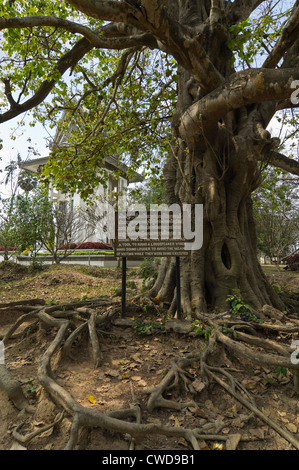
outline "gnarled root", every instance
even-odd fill
[[[44,426],[26,435],[22,435],[19,431],[19,430],[22,426],[22,424],[18,425],[13,431],[13,435],[14,439],[23,444],[28,444],[32,439],[41,434],[53,428],[62,421],[62,420],[64,416],[64,410],[55,420],[54,422]]]
[[[145,392],[150,395],[147,406],[149,411],[152,412],[156,408],[169,408],[179,410],[186,407],[193,405],[193,402],[180,403],[172,400],[168,400],[163,397],[163,393],[168,392],[176,387],[178,387],[180,379],[182,380],[185,385],[185,389],[187,390],[187,385],[191,378],[187,372],[182,368],[189,366],[193,359],[174,359],[171,363],[171,368],[162,380],[159,385]]]
[[[22,410],[22,409],[27,407],[28,403],[24,395],[22,390],[21,385],[12,375],[10,371],[6,368],[5,364],[0,364],[0,388],[6,393],[8,397],[13,403],[18,410]]]
[[[142,409],[135,396],[131,385],[132,399],[131,404],[125,409],[103,413],[97,409],[84,407],[61,385],[57,381],[51,364],[55,355],[62,358],[65,354],[69,355],[75,342],[83,332],[88,333],[91,341],[93,365],[100,368],[102,356],[99,339],[99,330],[104,331],[106,326],[114,320],[119,313],[119,309],[115,306],[107,309],[100,315],[94,305],[70,305],[66,308],[41,306],[33,308],[31,312],[24,314],[5,336],[5,343],[21,324],[29,319],[35,322],[40,321],[57,330],[56,335],[42,356],[39,364],[37,376],[39,382],[49,394],[55,403],[63,409],[73,420],[66,449],[75,449],[78,443],[80,428],[85,427],[95,427],[130,436],[130,449],[134,449],[136,441],[152,434],[183,438],[196,450],[200,448],[199,439],[219,439],[227,441],[228,447],[235,448],[240,440],[246,440],[246,436],[238,434],[226,436],[215,434],[206,434],[200,429],[194,429],[151,423],[142,423]],[[159,384],[145,392],[149,395],[146,409],[150,412],[157,408],[164,408],[180,410],[186,407],[196,407],[196,394],[193,387],[195,377],[190,370],[195,370],[205,384],[217,383],[251,412],[277,432],[299,450],[299,442],[294,435],[264,414],[257,406],[251,395],[233,375],[224,368],[211,366],[210,361],[220,344],[238,357],[243,357],[264,364],[292,368],[296,376],[299,366],[290,363],[290,349],[276,341],[261,337],[265,331],[274,335],[280,333],[292,334],[299,332],[299,322],[292,321],[292,325],[268,322],[261,323],[245,322],[225,318],[221,315],[216,317],[202,316],[202,323],[213,327],[206,349],[202,352],[196,352],[182,358],[176,358],[171,361],[169,369]],[[0,370],[0,383],[19,410],[27,405],[20,386],[3,366]],[[23,443],[27,443],[38,434],[59,424],[62,418],[61,414],[52,424],[24,436],[20,434],[18,426],[13,433],[15,439]],[[177,402],[164,396],[177,389],[192,397],[184,402]],[[177,330],[176,334],[195,335],[189,327]]]

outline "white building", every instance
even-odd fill
[[[80,229],[74,230],[70,240],[61,239],[61,243],[71,242],[74,243],[82,243],[87,241],[92,242],[102,242],[107,243],[110,241],[100,222],[95,224],[95,221],[100,218],[100,214],[90,214],[90,219],[88,222],[88,212],[86,215],[86,204],[81,198],[79,194],[75,192],[71,197],[53,188],[49,191],[50,200],[57,204],[62,208],[69,208],[75,213],[81,212],[81,216],[82,222],[76,225],[80,225]],[[96,201],[109,201],[113,200],[113,195],[118,194],[125,195],[128,185],[131,183],[141,182],[143,179],[140,174],[135,173],[130,178],[127,176],[128,168],[124,165],[120,165],[115,157],[107,156],[105,159],[105,169],[107,173],[107,188],[100,185],[96,189],[94,194]],[[20,167],[35,174],[39,173],[44,165],[47,163],[48,157],[43,157],[20,163]],[[117,179],[114,175],[116,171],[118,175]],[[96,211],[96,207],[93,209]],[[85,214],[84,218],[82,214]]]
[[[94,195],[96,200],[109,202],[113,200],[113,194],[125,195],[129,184],[143,181],[143,177],[139,174],[130,172],[130,178],[128,169],[124,164],[118,162],[118,159],[113,156],[104,155],[104,166],[107,173],[107,187],[100,185],[96,189]],[[82,221],[80,230],[72,233],[71,240],[61,240],[62,243],[70,242],[77,243],[81,243],[85,241],[96,242],[109,242],[106,234],[103,230],[100,223],[94,224],[95,218],[90,213],[90,221],[86,221],[86,216]],[[86,205],[78,193],[74,193],[71,197],[65,194],[52,188],[49,194],[50,199],[61,207],[70,207],[73,212],[84,212]],[[58,129],[51,145],[50,149],[66,147],[69,145],[68,140],[73,132],[75,135],[79,130],[80,124],[78,124],[72,119],[68,120],[67,111],[65,111],[60,121],[67,123],[66,129],[62,130]],[[38,174],[42,168],[48,161],[48,157],[31,160],[20,164],[20,167],[33,173]],[[117,178],[113,175],[118,174]]]

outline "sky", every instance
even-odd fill
[[[48,145],[49,133],[44,128],[42,124],[38,123],[34,127],[30,127],[27,123],[25,126],[19,126],[20,117],[8,121],[0,124],[0,140],[1,138],[3,147],[0,151],[0,170],[3,170],[0,174],[0,195],[6,193],[5,187],[2,182],[4,175],[4,168],[12,161],[16,161],[19,153],[22,160],[26,160],[36,158],[48,156],[49,152]],[[30,148],[33,147],[40,155],[34,155]]]
[[[42,125],[38,123],[33,127],[29,127],[28,124],[24,126],[18,126],[19,118],[18,118],[2,123],[0,126],[0,137],[2,140],[3,147],[0,151],[0,156],[2,161],[1,168],[3,167],[3,163],[5,163],[15,159],[19,152],[23,160],[33,157],[31,156],[29,147],[35,147],[40,154],[41,157],[46,156],[48,151],[47,146],[47,139],[49,135]]]

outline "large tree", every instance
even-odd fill
[[[237,288],[243,298],[255,308],[269,303],[279,308],[284,307],[264,276],[256,257],[256,237],[251,194],[258,188],[265,165],[272,165],[299,176],[299,162],[280,154],[278,140],[267,131],[268,124],[277,112],[297,105],[299,70],[299,1],[276,2],[257,0],[194,0],[190,1],[158,0],[70,0],[63,3],[46,1],[22,2],[2,2],[0,24],[4,52],[2,68],[6,106],[0,116],[0,122],[10,120],[44,103],[48,118],[55,116],[53,105],[47,103],[47,97],[56,90],[55,100],[59,110],[65,100],[66,82],[71,83],[67,108],[81,124],[80,138],[67,155],[64,150],[53,154],[52,165],[48,171],[62,187],[77,187],[85,196],[95,181],[94,171],[101,166],[98,148],[132,158],[134,153],[146,156],[154,149],[161,155],[169,145],[164,171],[167,203],[198,203],[204,206],[204,239],[202,249],[192,252],[182,263],[182,302],[184,311],[190,313],[225,306],[227,295]],[[152,294],[171,304],[175,290],[175,264],[173,259],[164,259]],[[64,81],[66,70],[73,75]],[[95,69],[102,71],[102,79],[95,73]],[[141,163],[136,157],[131,163]],[[175,108],[171,110],[175,94]]]

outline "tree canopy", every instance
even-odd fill
[[[265,127],[279,109],[294,108],[298,103],[298,27],[299,11],[298,2],[228,1],[195,1],[189,8],[171,0],[139,1],[90,1],[84,0],[59,2],[39,0],[28,2],[2,0],[0,4],[1,56],[1,74],[5,103],[1,108],[0,122],[8,121],[32,109],[32,126],[36,119],[47,120],[55,127],[62,110],[66,108],[80,129],[79,135],[69,135],[72,144],[68,151],[58,152],[51,161],[51,173],[59,187],[76,188],[86,195],[102,177],[95,181],[95,170],[101,168],[101,155],[105,152],[120,155],[132,167],[159,172],[161,155],[166,156],[170,146],[170,120],[173,116],[177,95],[178,67],[184,67],[196,82],[198,98],[180,117],[178,124],[182,136],[202,134],[230,111],[258,103],[263,112]],[[276,148],[271,150],[270,163],[298,175],[299,164],[283,157]],[[208,35],[215,52],[219,51],[230,58],[230,70],[221,70],[220,61],[204,45]],[[197,22],[198,11],[204,21]]]

